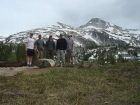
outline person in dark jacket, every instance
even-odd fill
[[[57,41],[56,45],[57,59],[57,65],[58,67],[61,66],[60,59],[61,57],[62,65],[64,68],[65,66],[65,55],[67,47],[67,43],[65,37],[64,39],[62,34],[60,34],[60,37]]]
[[[48,40],[46,42],[46,58],[49,59],[53,59],[54,57],[55,46],[55,42],[53,40],[52,35],[50,35]]]

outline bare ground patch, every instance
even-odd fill
[[[50,71],[50,69],[58,69],[59,68],[60,70],[60,67],[52,67],[40,68],[36,66],[32,67],[29,67],[26,66],[22,67],[0,67],[0,76],[13,76],[17,74],[17,73],[21,73],[21,72],[28,75],[36,74],[40,74],[45,73],[48,71]],[[62,67],[61,69],[63,69]]]

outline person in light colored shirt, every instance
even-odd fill
[[[27,53],[27,66],[31,66],[32,64],[32,58],[34,55],[34,44],[35,40],[33,38],[33,33],[30,33],[30,37],[28,38],[27,39],[25,43],[25,49]]]

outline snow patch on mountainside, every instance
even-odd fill
[[[6,41],[5,40],[6,37],[0,36],[0,42]]]
[[[91,41],[98,45],[102,45],[107,43],[111,44],[109,42],[105,42],[108,40],[112,40],[110,42],[113,40],[122,41],[131,45],[136,46],[140,46],[140,30],[138,29],[127,29],[117,26],[113,24],[97,18],[92,18],[88,23],[84,25],[79,27],[80,28],[75,28],[75,27],[58,22],[55,24],[40,28],[38,28],[30,30],[24,31],[11,35],[10,36],[6,38],[0,37],[0,41],[2,41],[6,43],[24,43],[27,37],[29,37],[29,34],[32,32],[34,34],[33,38],[36,39],[38,39],[38,35],[41,34],[42,36],[42,38],[45,42],[49,37],[49,35],[52,35],[55,41],[58,39],[60,34],[63,34],[65,38],[66,36],[67,38],[67,34],[69,34],[73,36],[74,41],[76,44],[77,45],[86,45],[86,41]],[[103,38],[109,38],[104,40]]]
[[[82,36],[85,38],[93,41],[98,45],[100,45],[98,41],[97,41],[93,38],[92,38],[90,34],[86,33],[86,35]]]

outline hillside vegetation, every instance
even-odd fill
[[[3,105],[139,105],[140,103],[140,63],[136,63],[128,62],[126,63],[116,63],[115,65],[111,65],[107,64],[103,66],[101,66],[95,63],[89,65],[85,67],[79,65],[76,67],[69,66],[64,68],[53,68],[48,71],[45,73],[34,75],[29,75],[22,73],[20,73],[12,77],[5,77],[1,76],[0,79],[0,104]]]

